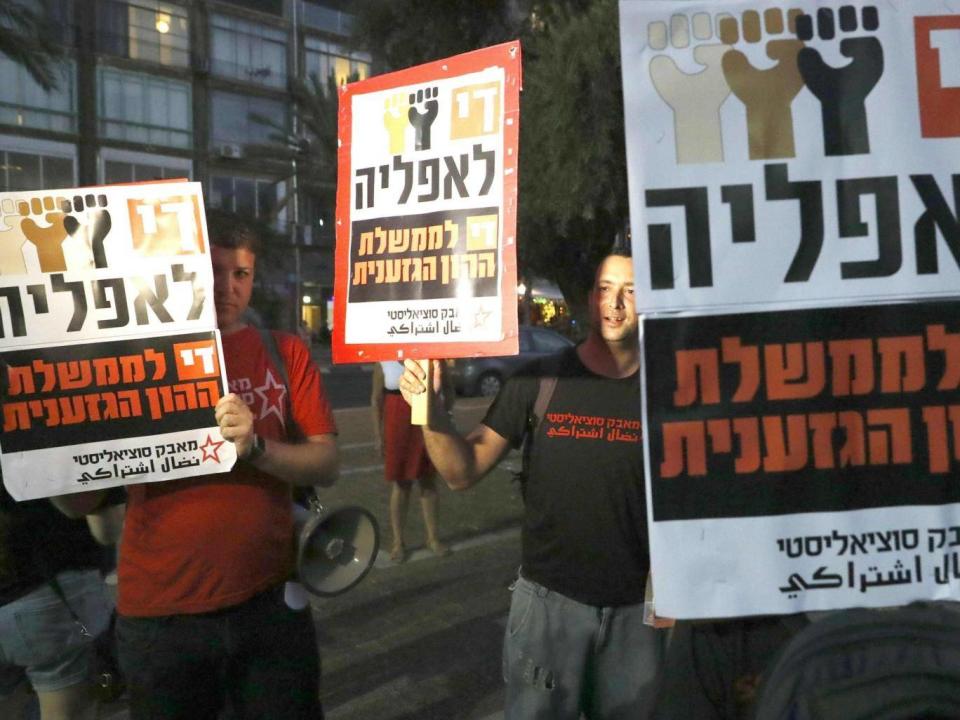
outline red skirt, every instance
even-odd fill
[[[385,480],[392,482],[408,482],[433,475],[434,470],[426,452],[421,428],[410,424],[410,407],[400,394],[387,392],[384,395],[384,421],[383,434],[385,462]]]

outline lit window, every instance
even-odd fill
[[[307,74],[317,77],[321,82],[333,75],[338,85],[344,84],[353,76],[360,80],[367,78],[370,74],[370,67],[371,59],[369,54],[350,50],[338,44],[316,38],[308,37],[305,41],[305,70]]]
[[[100,50],[123,57],[154,62],[164,65],[185,67],[189,61],[189,26],[186,8],[155,0],[136,0],[135,4],[116,0],[106,0],[98,14],[98,46]]]

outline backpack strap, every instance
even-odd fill
[[[290,395],[290,383],[286,365],[281,355],[273,333],[267,329],[259,327],[257,329],[264,347],[273,365],[280,375],[285,388],[284,399],[284,408],[286,431],[288,438],[302,437],[302,433],[294,420]]]
[[[557,385],[558,381],[558,377],[554,374],[539,378],[539,384],[538,393],[533,408],[531,420],[531,434],[535,435],[544,417]]]
[[[280,374],[286,391],[284,395],[284,407],[286,434],[288,439],[303,440],[305,436],[293,417],[292,404],[290,397],[290,384],[286,366],[272,332],[266,328],[256,327],[263,345],[272,363]],[[304,507],[311,507],[315,499],[319,502],[314,486],[294,486],[291,490],[294,501]]]
[[[520,483],[521,493],[525,498],[526,482],[529,476],[533,441],[545,415],[558,383],[559,364],[560,356],[553,358],[544,366],[544,374],[538,379],[538,391],[530,415],[528,416],[522,442],[522,453],[521,470],[514,474],[514,479]]]

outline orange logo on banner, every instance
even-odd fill
[[[499,124],[501,101],[498,82],[491,82],[465,86],[454,90],[451,117],[451,126],[450,135],[451,139],[461,139],[497,133],[501,129]]]
[[[496,250],[498,243],[498,216],[493,213],[488,215],[476,215],[468,216],[466,220],[466,250],[469,252],[491,250]]]
[[[145,256],[179,255],[203,253],[204,249],[200,230],[201,224],[199,204],[195,195],[143,199],[127,199],[133,247],[135,251]]]
[[[219,376],[220,372],[216,347],[213,339],[201,341],[180,343],[175,343],[173,347],[178,379],[184,381]]]
[[[960,136],[960,89],[956,61],[960,38],[960,17],[952,15],[915,18],[915,45],[921,127],[923,137],[943,138]]]

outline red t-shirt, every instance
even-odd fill
[[[239,461],[230,472],[179,480],[130,486],[118,571],[119,581],[118,611],[126,616],[152,616],[207,612],[235,605],[288,578],[293,565],[293,537],[290,485]],[[253,411],[256,432],[268,439],[284,439],[284,380],[272,364],[256,329],[249,327],[222,337],[229,389],[241,396]],[[291,334],[273,333],[289,377],[293,418],[305,437],[336,432],[336,426],[323,389],[321,377],[304,344]]]

